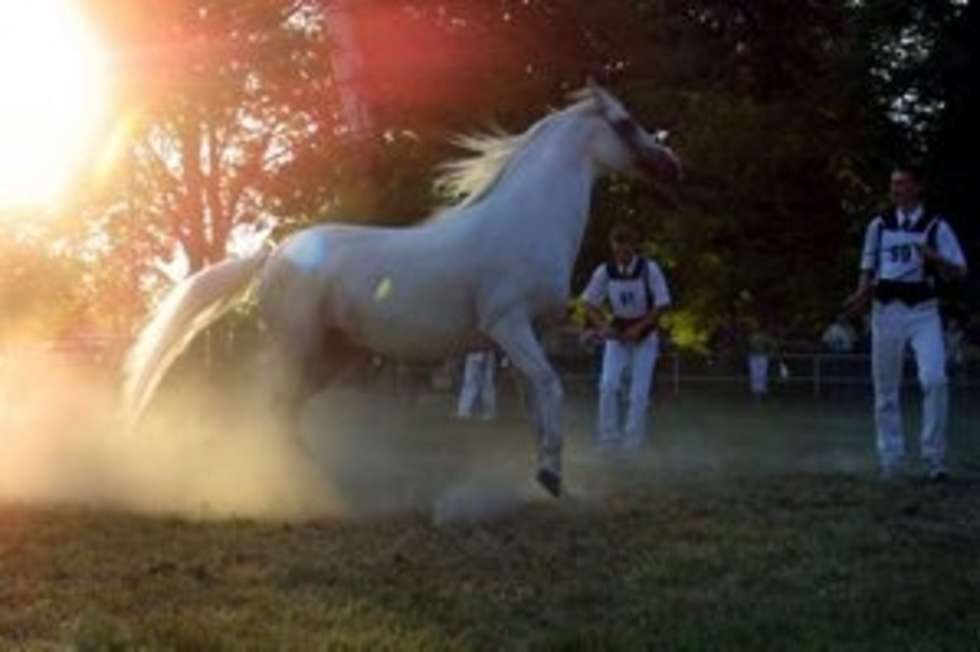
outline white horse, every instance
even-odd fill
[[[680,165],[674,153],[636,123],[619,102],[605,90],[591,83],[568,107],[543,118],[519,136],[461,138],[477,156],[447,165],[439,183],[464,199],[419,225],[407,228],[377,228],[334,225],[317,226],[295,233],[277,247],[268,247],[246,259],[225,261],[196,273],[175,287],[144,329],[127,360],[125,397],[131,423],[144,411],[165,371],[194,335],[238,301],[257,279],[260,313],[292,373],[289,394],[295,411],[306,399],[334,379],[353,350],[368,350],[402,359],[437,360],[459,353],[480,337],[495,341],[529,381],[537,438],[538,482],[556,497],[561,493],[561,385],[532,328],[537,319],[564,312],[570,295],[570,279],[589,216],[592,190],[596,177],[608,170],[680,178]]]

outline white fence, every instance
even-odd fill
[[[816,398],[869,395],[871,390],[871,370],[870,354],[797,353],[781,355],[770,360],[769,371],[769,385],[776,391],[789,391],[798,395],[809,395]],[[668,352],[659,359],[656,372],[655,387],[678,395],[689,389],[708,386],[743,388],[747,391],[749,380],[746,360],[732,359],[725,361],[713,358]],[[980,385],[980,361],[970,361],[950,370],[950,382],[954,391],[965,392]],[[561,375],[567,384],[597,383],[599,370],[598,361],[594,361],[588,370],[579,365],[567,366]],[[916,383],[916,367],[912,355],[905,359],[903,382],[907,385]],[[780,365],[785,365],[786,375],[780,373]]]
[[[838,398],[844,396],[869,396],[871,389],[870,356],[866,354],[797,353],[781,355],[770,363],[770,384],[773,390],[821,398]],[[671,352],[661,356],[656,369],[655,391],[667,391],[676,395],[706,387],[747,391],[748,379],[746,360],[733,357],[722,359]],[[59,362],[100,368],[113,372],[118,370],[130,341],[106,336],[42,342],[10,344],[0,349],[0,370],[13,368],[20,361],[50,358]],[[447,392],[458,386],[459,365],[435,365],[386,365],[390,371],[374,375],[394,392],[425,391]],[[599,355],[578,351],[551,357],[569,391],[592,392],[597,384],[600,363]],[[954,391],[965,394],[980,385],[980,361],[972,360],[950,371],[950,381]],[[915,361],[910,355],[906,360],[904,375],[906,383],[915,384]],[[785,365],[789,375],[783,378],[779,372],[780,363]]]

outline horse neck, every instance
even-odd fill
[[[504,229],[527,242],[545,243],[561,254],[570,267],[577,255],[588,221],[592,190],[595,179],[595,166],[585,148],[587,131],[579,125],[562,125],[539,142],[532,144],[516,168],[509,171],[495,192],[485,200],[484,227]]]

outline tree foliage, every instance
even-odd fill
[[[365,67],[359,87],[374,115],[374,130],[355,139],[345,126],[325,27],[331,3],[320,0],[273,0],[235,4],[218,0],[175,0],[134,3],[85,0],[120,57],[119,113],[108,129],[93,179],[98,189],[74,209],[75,252],[100,242],[101,260],[125,260],[130,284],[181,250],[194,270],[224,257],[237,231],[275,220],[277,236],[318,221],[337,220],[400,225],[421,219],[437,199],[430,190],[431,167],[453,154],[446,136],[493,125],[520,131],[592,76],[611,87],[644,124],[663,131],[684,160],[688,179],[677,189],[617,178],[600,188],[574,282],[576,290],[606,253],[605,233],[614,221],[630,221],[643,229],[650,252],[664,264],[678,300],[672,323],[682,343],[703,344],[715,330],[752,321],[780,334],[814,335],[825,325],[854,279],[858,242],[868,215],[882,203],[889,164],[912,154],[926,161],[937,200],[963,219],[975,210],[976,88],[978,4],[944,0],[922,2],[825,0],[737,2],[713,0],[501,0],[487,4],[461,0],[381,0],[352,4]],[[976,251],[976,226],[954,219],[970,251]],[[95,275],[111,287],[118,268]],[[161,286],[146,280],[138,291]]]
[[[289,0],[242,3],[196,0],[125,4],[89,0],[106,14],[107,37],[122,54],[123,72],[114,135],[120,142],[115,192],[107,198],[122,209],[108,212],[109,220],[132,220],[128,239],[135,237],[134,230],[164,249],[178,244],[193,270],[225,258],[234,229],[251,226],[310,193],[306,186],[296,184],[285,170],[307,148],[329,146],[337,120],[328,100],[330,79],[326,42],[314,16],[308,13],[306,3]],[[150,248],[145,253],[159,255],[159,248]]]

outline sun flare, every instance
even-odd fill
[[[86,164],[85,160],[105,111],[107,100],[107,56],[99,41],[84,20],[75,0],[33,0],[29,2],[5,2],[0,9],[0,150],[0,208],[16,205],[48,204],[54,201]]]

